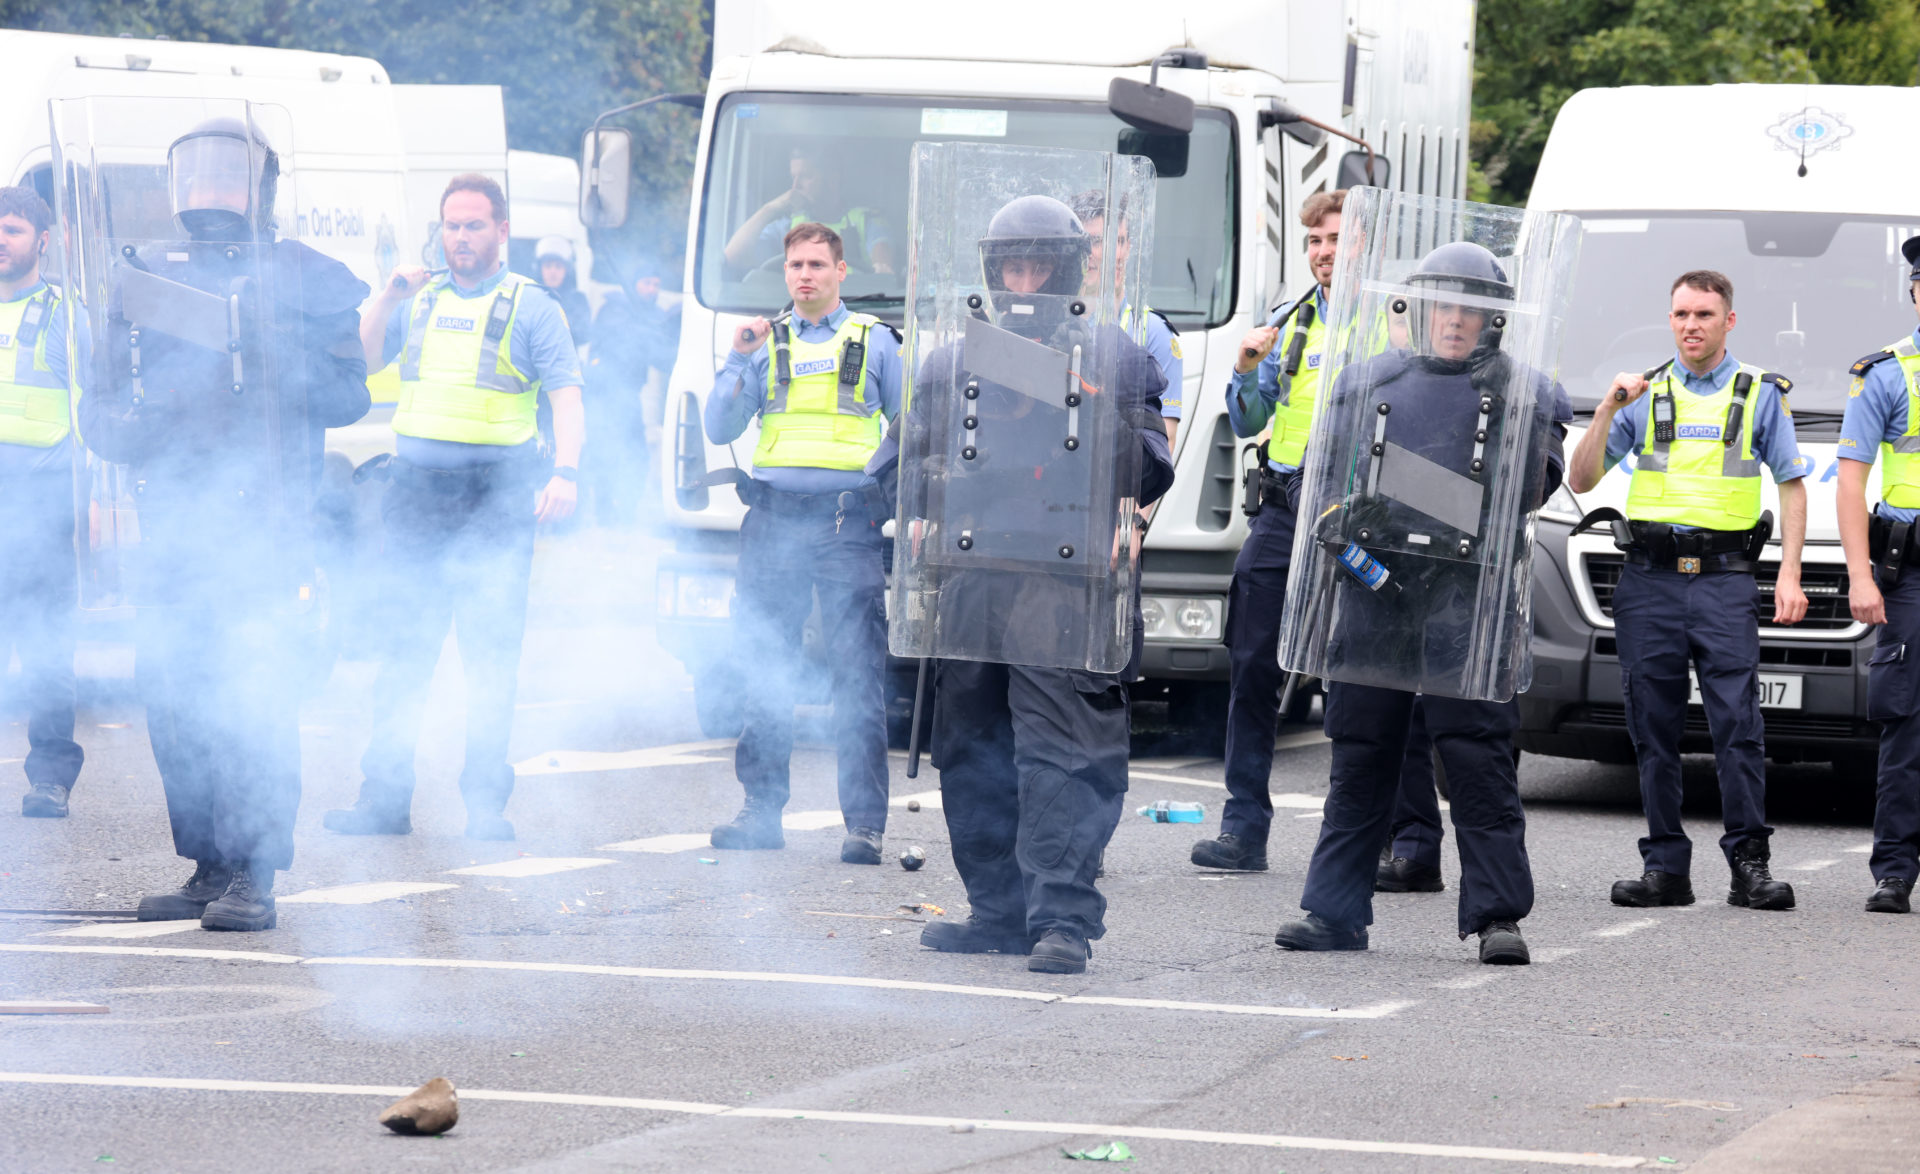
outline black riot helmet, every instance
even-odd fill
[[[1488,301],[1511,303],[1515,289],[1493,252],[1474,242],[1460,241],[1439,246],[1422,259],[1405,283],[1419,292],[1406,309],[1413,352],[1441,364],[1481,361],[1499,348],[1508,310],[1488,305]],[[1437,305],[1463,305],[1482,316],[1483,324],[1470,356],[1459,360],[1440,359],[1435,352],[1436,339],[1431,338],[1431,309]]]
[[[270,229],[280,168],[278,155],[259,129],[231,116],[205,120],[172,143],[168,152],[171,201],[176,222],[193,240],[215,242],[243,242],[266,236]]]
[[[1047,310],[1051,297],[1079,295],[1091,243],[1083,226],[1067,204],[1048,196],[1030,195],[1013,200],[994,215],[979,245],[985,283],[1003,320],[1001,325],[1024,334],[1051,328],[1062,317],[1057,308]],[[1009,290],[1004,279],[1004,267],[1010,261],[1027,261],[1049,266],[1050,273],[1039,289],[1021,294]]]

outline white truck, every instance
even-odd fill
[[[701,722],[711,736],[738,732],[727,635],[742,506],[730,486],[703,487],[708,471],[749,466],[755,431],[726,447],[707,443],[701,410],[734,331],[749,317],[777,312],[787,301],[776,257],[741,265],[726,258],[727,241],[766,201],[787,189],[796,147],[828,162],[846,204],[870,209],[900,243],[907,239],[908,155],[914,141],[971,139],[1148,154],[1159,170],[1151,304],[1178,327],[1185,368],[1175,486],[1159,506],[1142,557],[1146,695],[1169,700],[1175,721],[1203,731],[1223,727],[1227,656],[1222,637],[1228,580],[1247,527],[1240,509],[1243,454],[1224,417],[1224,391],[1238,338],[1308,280],[1296,210],[1307,195],[1360,180],[1367,157],[1360,146],[1295,120],[1300,114],[1371,144],[1377,186],[1455,196],[1464,194],[1474,17],[1472,0],[1270,0],[1175,7],[1133,0],[1089,8],[989,0],[900,20],[816,2],[720,0],[714,18],[714,59],[696,159],[681,338],[668,389],[661,496],[674,543],[657,568],[657,635],[692,671]],[[1146,133],[1110,109],[1112,89],[1152,82],[1194,103],[1190,134]],[[588,221],[625,202],[625,155],[589,131],[583,199]],[[904,244],[896,273],[855,270],[843,288],[846,299],[898,325],[904,292]],[[907,665],[893,665],[891,723],[897,738],[906,728]]]
[[[1768,756],[1779,762],[1834,760],[1847,780],[1871,786],[1877,731],[1864,715],[1871,631],[1849,616],[1847,573],[1836,526],[1837,438],[1853,361],[1915,329],[1900,243],[1920,230],[1920,207],[1913,198],[1920,167],[1901,147],[1920,113],[1920,92],[1905,88],[1776,85],[1587,89],[1570,98],[1555,121],[1530,197],[1530,207],[1579,214],[1586,228],[1559,373],[1584,421],[1617,372],[1650,368],[1675,352],[1667,317],[1670,284],[1683,270],[1716,269],[1731,277],[1737,321],[1727,345],[1739,359],[1788,376],[1799,447],[1813,463],[1802,585],[1810,603],[1806,619],[1791,628],[1771,625],[1770,595],[1780,555],[1777,537],[1763,560],[1760,694]],[[1561,490],[1540,515],[1534,608],[1536,670],[1532,689],[1521,697],[1520,747],[1530,752],[1631,763],[1610,602],[1623,559],[1603,530],[1569,537],[1575,521],[1590,509],[1624,506],[1628,475],[1617,468],[1587,495]],[[1683,750],[1711,750],[1703,709],[1690,706]],[[1778,515],[1777,494],[1768,478],[1766,506]]]

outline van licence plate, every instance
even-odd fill
[[[1803,704],[1803,677],[1794,675],[1770,674],[1758,674],[1756,689],[1760,708],[1801,709]],[[1696,675],[1689,673],[1691,690],[1688,704],[1703,705],[1703,699]]]

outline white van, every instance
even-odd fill
[[[1802,586],[1809,600],[1808,617],[1793,627],[1774,627],[1762,602],[1761,695],[1768,755],[1778,761],[1831,760],[1848,765],[1847,778],[1872,781],[1877,730],[1864,716],[1870,631],[1849,616],[1847,574],[1835,522],[1836,445],[1852,361],[1909,333],[1916,325],[1899,243],[1920,230],[1920,165],[1903,148],[1920,116],[1920,90],[1777,84],[1583,90],[1565,104],[1551,132],[1528,206],[1580,215],[1585,231],[1560,375],[1584,419],[1618,371],[1650,369],[1675,351],[1666,319],[1671,281],[1688,269],[1716,269],[1731,277],[1737,321],[1727,343],[1740,360],[1786,375],[1800,448],[1813,462]],[[1593,508],[1624,505],[1628,476],[1616,469],[1590,494],[1560,492],[1541,515],[1534,601],[1536,669],[1533,688],[1521,697],[1523,750],[1631,763],[1609,601],[1623,561],[1604,532],[1568,537],[1575,520]],[[1690,708],[1684,750],[1711,750],[1702,709]],[[1758,576],[1764,600],[1770,591],[1779,553],[1776,539]],[[1768,479],[1766,506],[1778,515],[1777,495]]]
[[[1094,6],[987,0],[899,20],[806,0],[719,0],[688,234],[685,306],[677,361],[669,381],[661,493],[676,547],[660,559],[657,634],[692,670],[703,727],[717,737],[737,729],[726,640],[742,506],[730,486],[702,487],[704,474],[750,463],[754,431],[727,447],[706,442],[701,408],[738,324],[786,304],[778,265],[731,265],[722,254],[730,235],[766,201],[786,189],[795,147],[825,149],[851,203],[876,210],[899,243],[907,231],[909,152],[914,141],[966,139],[1156,153],[1108,107],[1112,82],[1148,83],[1159,57],[1158,85],[1192,99],[1197,107],[1180,166],[1161,156],[1150,302],[1180,329],[1185,375],[1175,485],[1159,506],[1142,557],[1148,691],[1174,702],[1176,721],[1215,731],[1222,728],[1228,659],[1222,637],[1228,579],[1247,530],[1241,507],[1242,448],[1225,421],[1224,391],[1238,338],[1308,280],[1296,208],[1309,194],[1340,185],[1343,162],[1363,160],[1356,145],[1289,120],[1293,110],[1367,139],[1378,154],[1386,187],[1458,197],[1464,190],[1474,7],[1470,0],[1241,0],[1183,7],[1133,0]],[[901,322],[904,276],[856,271],[843,292],[883,319]],[[905,730],[906,666],[894,665],[894,736]]]

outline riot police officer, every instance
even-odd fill
[[[197,867],[179,891],[141,898],[140,920],[200,919],[207,929],[258,931],[275,925],[274,873],[291,865],[300,780],[298,698],[289,683],[302,625],[299,606],[312,595],[311,503],[326,428],[351,424],[370,408],[357,311],[369,290],[340,263],[276,234],[274,209],[281,159],[250,111],[246,117],[214,117],[171,143],[166,175],[181,239],[140,246],[125,238],[111,240],[110,292],[90,291],[98,358],[89,393],[79,400],[78,423],[89,450],[124,471],[138,515],[136,561],[127,564],[129,598],[139,604],[137,674],[177,852]],[[90,259],[82,280],[98,271],[92,226],[139,223],[130,206],[75,216],[75,247]],[[110,126],[128,116],[95,111],[94,125]]]
[[[1491,251],[1469,240],[1434,248],[1409,276],[1404,308],[1412,344],[1339,372],[1327,410],[1341,414],[1357,396],[1378,407],[1366,478],[1335,510],[1315,510],[1316,538],[1345,544],[1348,568],[1371,567],[1362,583],[1331,583],[1335,646],[1367,645],[1366,670],[1328,683],[1325,726],[1333,745],[1328,799],[1301,901],[1307,917],[1280,926],[1275,943],[1292,950],[1365,950],[1378,853],[1394,811],[1416,698],[1452,785],[1452,812],[1462,865],[1458,919],[1460,937],[1479,934],[1482,963],[1526,964],[1531,957],[1517,925],[1531,910],[1533,891],[1513,752],[1518,702],[1443,695],[1431,690],[1457,677],[1475,626],[1476,593],[1492,567],[1407,554],[1459,542],[1460,554],[1514,540],[1491,519],[1490,470],[1506,451],[1521,467],[1497,473],[1519,477],[1528,514],[1559,486],[1563,464],[1561,444],[1572,409],[1558,383],[1501,352],[1502,306],[1512,304],[1515,288]],[[1429,485],[1469,495],[1464,517],[1420,496]],[[1364,550],[1393,538],[1400,552],[1384,568]],[[1534,445],[1508,439],[1507,429],[1540,436]],[[1296,470],[1287,487],[1297,502],[1303,475]]]
[[[1639,907],[1692,904],[1691,844],[1681,825],[1682,783],[1679,749],[1690,691],[1689,664],[1696,671],[1715,751],[1725,833],[1719,842],[1731,873],[1728,904],[1757,909],[1792,909],[1792,886],[1770,876],[1762,720],[1757,695],[1759,596],[1753,569],[1772,531],[1772,517],[1762,513],[1761,465],[1768,467],[1779,486],[1784,532],[1774,596],[1774,624],[1794,624],[1806,615],[1806,599],[1799,585],[1809,463],[1799,452],[1786,400],[1788,378],[1738,362],[1725,342],[1736,321],[1731,281],[1716,271],[1683,273],[1671,286],[1670,321],[1677,353],[1646,374],[1617,375],[1574,454],[1568,481],[1575,492],[1586,492],[1630,452],[1635,455],[1625,512],[1595,511],[1575,531],[1607,520],[1628,558],[1612,601],[1627,718],[1637,757],[1649,835],[1639,841],[1644,875],[1615,883],[1610,897],[1616,905]]]
[[[884,575],[881,531],[887,511],[875,480],[864,471],[901,404],[901,370],[896,333],[874,316],[850,311],[838,294],[847,271],[840,235],[822,223],[803,222],[786,233],[784,273],[794,309],[772,321],[757,318],[741,330],[707,401],[705,427],[713,444],[728,444],[760,418],[751,478],[735,477],[737,490],[750,509],[742,524],[734,649],[745,693],[745,724],[736,749],[736,771],[747,798],[735,819],[712,830],[712,844],[723,849],[784,848],[781,814],[787,800],[803,627],[818,590],[831,683],[839,797],[846,829],[841,860],[878,866],[889,806],[884,684],[885,646]]]
[[[1839,442],[1838,520],[1848,564],[1850,608],[1856,622],[1881,625],[1869,667],[1868,716],[1881,724],[1874,845],[1868,863],[1876,886],[1864,906],[1868,912],[1909,913],[1912,887],[1920,873],[1920,688],[1920,573],[1906,570],[1916,561],[1914,523],[1920,512],[1920,415],[1913,406],[1920,393],[1920,329],[1860,359],[1851,368],[1852,383]],[[1920,290],[1920,235],[1903,242],[1910,302]],[[1874,460],[1882,460],[1881,499],[1869,515],[1864,491]]]

